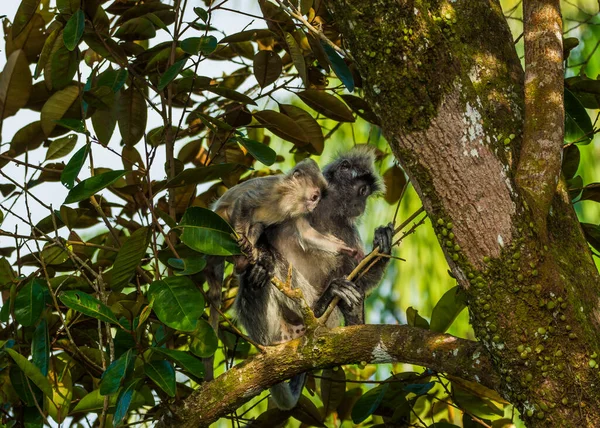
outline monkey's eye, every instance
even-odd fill
[[[350,163],[347,161],[345,160],[341,163],[340,168],[342,170],[346,170],[350,169]]]
[[[320,195],[319,192],[315,192],[311,197],[310,200],[313,202],[315,202],[319,200],[320,199]]]
[[[362,196],[366,196],[368,194],[369,188],[366,184],[359,189],[359,195]]]

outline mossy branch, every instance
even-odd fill
[[[492,364],[480,343],[409,326],[389,325],[361,325],[327,330],[320,329],[318,334],[310,333],[305,336],[278,346],[267,347],[267,352],[253,357],[237,365],[212,381],[203,384],[187,398],[171,407],[171,412],[167,414],[156,424],[157,428],[173,427],[186,428],[206,426],[238,408],[267,388],[297,374],[315,369],[337,366],[345,364],[371,363],[375,364],[397,362],[416,364],[468,380],[477,382],[491,389],[498,389],[499,379],[492,368]]]

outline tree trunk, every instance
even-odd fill
[[[360,0],[329,0],[327,4],[362,77],[365,97],[376,113],[394,153],[411,179],[432,221],[452,271],[467,293],[472,326],[495,363],[495,369],[502,377],[501,394],[519,408],[528,426],[596,426],[600,416],[600,398],[596,355],[600,348],[600,315],[598,273],[562,180],[553,188],[559,177],[560,150],[541,141],[545,131],[556,125],[556,115],[544,116],[539,101],[528,105],[525,125],[524,75],[501,6],[495,1],[383,0],[371,3]],[[535,192],[537,180],[543,180],[541,191]],[[523,129],[528,129],[527,141],[523,144]],[[557,83],[552,89],[562,97]]]

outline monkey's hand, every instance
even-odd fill
[[[331,281],[327,289],[318,301],[316,302],[314,310],[315,316],[321,317],[335,296],[341,299],[339,303],[340,308],[350,311],[351,308],[360,308],[361,312],[364,299],[364,294],[353,282],[343,278],[336,278]]]
[[[389,223],[387,226],[383,226],[379,227],[375,230],[373,244],[373,248],[379,247],[379,252],[383,254],[391,254],[392,248],[394,229],[393,223]]]
[[[238,245],[242,251],[245,255],[247,262],[252,265],[256,264],[258,255],[256,248],[252,244],[245,235],[239,235],[239,238],[236,239]]]
[[[273,254],[269,251],[258,251],[258,256],[255,264],[251,265],[246,271],[247,278],[249,284],[256,288],[261,288],[269,285],[274,275],[275,267],[275,259]]]

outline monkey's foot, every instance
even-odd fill
[[[258,257],[257,250],[247,238],[247,237],[243,235],[239,235],[239,238],[236,239],[237,244],[245,255],[248,263],[252,265],[256,264]]]
[[[393,241],[394,227],[393,223],[389,223],[387,226],[383,226],[379,227],[375,230],[373,243],[373,247],[379,247],[379,252],[383,254],[391,254]]]

